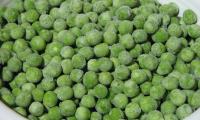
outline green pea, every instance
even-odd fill
[[[67,100],[73,97],[73,89],[71,87],[67,86],[61,86],[63,87],[58,87],[53,91],[57,94],[57,98],[62,101]]]
[[[44,106],[48,108],[49,106],[50,108],[55,106],[57,104],[58,100],[56,93],[53,92],[53,91],[49,91],[45,93],[43,98],[43,102]]]
[[[119,20],[126,20],[130,18],[131,16],[131,10],[129,6],[122,6],[120,7],[116,10],[115,14]]]
[[[99,99],[96,104],[95,108],[97,112],[101,114],[105,114],[109,112],[111,109],[111,104],[109,100],[107,99]]]
[[[91,95],[84,95],[81,99],[81,100],[80,104],[85,107],[90,108],[96,107],[95,106],[96,102],[94,97]]]
[[[74,95],[75,98],[79,98],[80,99],[81,98],[86,94],[87,90],[85,86],[81,83],[78,83],[74,85],[72,89],[73,89]]]
[[[122,88],[125,95],[131,98],[136,97],[139,93],[139,87],[133,80],[129,80],[123,83],[125,84],[121,85],[124,87]],[[119,85],[118,87],[120,87]]]
[[[183,15],[183,19],[184,23],[188,25],[195,24],[197,21],[197,15],[194,13],[195,12],[189,9],[188,9],[184,11]]]
[[[41,116],[42,115],[44,111],[44,107],[43,104],[42,104],[39,102],[33,102],[29,107],[29,111],[32,115],[37,116]]]
[[[157,109],[158,105],[156,100],[155,100],[151,97],[149,96],[148,96],[141,98],[141,99],[139,103],[140,107],[141,107],[142,111],[146,113],[154,110]]]
[[[142,111],[140,107],[137,103],[132,102],[128,104],[125,109],[125,114],[129,119],[133,119],[138,118]]]
[[[162,103],[161,106],[161,112],[164,114],[173,114],[176,110],[176,106],[170,101],[166,101]]]
[[[186,100],[186,96],[184,92],[178,89],[175,89],[171,91],[169,95],[170,101],[174,104],[178,106],[182,105],[182,103],[183,105]]]
[[[74,115],[76,111],[76,104],[71,100],[66,100],[64,101],[59,104],[60,111],[62,115],[68,117]]]
[[[85,107],[78,107],[75,113],[75,115],[76,119],[81,120],[85,120],[89,119],[91,114],[89,109]]]

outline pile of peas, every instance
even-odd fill
[[[185,10],[182,17],[178,17],[179,9],[175,3],[170,3],[162,5],[155,0],[12,0],[11,4],[7,7],[0,7],[0,99],[16,112],[30,120],[119,120],[181,120],[188,116],[200,107],[200,27],[197,23],[197,15],[190,9]]]

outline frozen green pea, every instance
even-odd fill
[[[83,74],[83,71],[79,69],[73,69],[70,74],[70,79],[75,82],[79,82],[77,83],[81,82]]]
[[[41,26],[39,21],[35,21],[37,22],[32,23],[32,26],[36,32],[39,32],[43,29],[42,26]]]
[[[49,107],[54,107],[57,103],[58,99],[56,93],[53,92],[53,91],[49,91],[45,93],[43,98],[43,102],[44,106],[48,108]]]
[[[18,11],[13,8],[6,8],[6,9],[3,14],[4,18],[8,21],[7,22],[13,23],[11,22],[16,22],[19,14]]]
[[[21,91],[21,93],[17,96],[16,97],[15,102],[17,106],[22,107],[28,107],[31,103],[32,98],[31,93],[29,93],[25,91]]]
[[[26,74],[22,72],[20,73],[19,73],[15,76],[14,81],[16,81],[17,86],[20,87],[27,82],[26,75]]]
[[[3,67],[2,72],[2,80],[5,81],[9,82],[10,81],[13,79],[13,73],[7,68],[9,67]]]
[[[141,45],[143,53],[147,54],[151,52],[151,42],[146,42],[142,44]]]
[[[85,36],[81,36],[77,38],[76,41],[76,45],[78,48],[85,47],[89,46],[89,42],[88,44],[87,40]]]
[[[177,89],[179,84],[179,80],[175,77],[171,76],[166,76],[168,77],[163,78],[161,82],[161,83],[165,89],[170,90]]]
[[[144,29],[148,34],[152,34],[156,32],[157,31],[159,27],[157,23],[156,22],[158,21],[154,22],[156,21],[152,21],[148,20],[150,21],[147,20],[144,24]]]
[[[183,119],[190,115],[193,111],[190,105],[188,104],[185,104],[181,105],[181,106],[177,108],[176,113],[176,114],[179,119]]]
[[[50,77],[46,77],[48,78],[44,78],[41,82],[40,84],[42,89],[45,91],[49,91],[55,89],[56,84],[55,83],[54,79]]]
[[[156,86],[152,86],[150,89],[150,96],[155,99],[159,100],[163,98],[165,94],[166,90],[165,87],[164,89],[162,85],[158,85]]]
[[[134,31],[132,35],[136,43],[142,43],[146,41],[147,41],[147,34],[144,30],[140,29],[138,29]]]
[[[170,52],[165,52],[167,53],[163,53],[160,58],[161,61],[167,61],[171,63],[171,64],[175,64],[176,60],[176,56]]]
[[[85,35],[86,35],[86,33],[98,28],[97,25],[98,24],[92,23],[88,23],[84,25],[83,26],[81,29],[82,34]]]
[[[98,84],[98,78],[96,73],[92,71],[89,71],[85,73],[83,77],[83,83],[85,87],[86,85],[86,88],[92,88],[96,85]]]
[[[128,103],[128,99],[126,95],[124,94],[117,94],[117,96],[116,94],[112,100],[112,104],[116,107],[122,109],[124,109]]]
[[[15,99],[16,99],[14,95],[10,93],[5,94],[7,93],[1,95],[1,96],[3,103],[4,101],[6,105],[7,104],[9,106],[14,106],[15,104]],[[18,104],[17,102],[16,104]],[[22,102],[22,101],[21,100],[21,102]],[[25,100],[25,102],[26,102],[26,101]]]
[[[188,73],[189,71],[189,66],[183,61],[179,59],[176,61],[175,67],[174,65],[175,70],[181,73]]]
[[[76,37],[80,37],[82,34],[83,36],[83,34],[80,28],[76,27],[71,28],[70,30]]]
[[[161,106],[161,112],[164,114],[173,114],[176,110],[176,106],[170,101],[166,101],[162,103]]]
[[[94,59],[90,59],[87,63],[87,68],[90,72],[91,71],[97,72],[99,68],[99,64],[98,60]]]
[[[91,95],[84,95],[81,99],[80,104],[85,107],[89,108],[93,108],[94,107],[96,103],[95,98]]]
[[[197,17],[196,13],[193,13],[195,12],[190,9],[188,9],[184,11],[183,15],[183,19],[184,23],[188,25],[195,24],[197,21]]]
[[[23,116],[27,116],[27,111],[22,107],[17,107],[13,109],[18,113]]]
[[[149,95],[150,94],[150,90],[152,86],[152,83],[150,82],[144,82],[144,83],[140,85],[141,92],[145,95]]]
[[[106,10],[106,6],[104,2],[102,1],[95,1],[93,4],[93,12],[100,13],[104,12]]]
[[[36,37],[33,37],[30,43],[32,49],[34,50],[41,51],[45,49],[46,45],[46,41],[39,36],[34,36]]]
[[[5,49],[9,51],[12,51],[14,42],[10,41],[9,41],[2,43],[1,48],[1,49]]]
[[[154,55],[160,57],[158,56],[162,56],[162,55],[166,50],[165,46],[161,43],[154,43],[151,47],[151,53]]]
[[[58,35],[58,40],[67,46],[70,46],[74,44],[75,42],[76,37],[75,34],[70,31],[64,30],[63,30],[59,32]]]
[[[44,94],[44,91],[42,89],[36,88],[32,90],[32,96],[34,100],[34,101],[38,102],[42,102]]]
[[[142,111],[140,107],[137,103],[132,102],[128,104],[125,109],[125,115],[130,119],[134,119],[139,117]]]
[[[29,82],[36,83],[40,81],[42,77],[42,72],[39,68],[33,67],[29,67],[26,72],[26,78]]]
[[[131,35],[132,34],[127,34],[120,36],[120,38],[119,42],[127,49],[132,49],[135,45],[135,43]]]
[[[98,58],[99,66],[99,70],[103,72],[109,71],[113,68],[113,64],[111,60],[108,58],[103,57],[99,59]]]
[[[127,65],[131,63],[133,59],[131,55],[128,51],[123,51],[119,53],[118,58],[121,64],[123,65]]]
[[[138,70],[133,70],[131,74],[131,79],[137,83],[138,84],[140,84],[144,82],[148,79],[147,75],[145,71],[141,69],[136,69]]]
[[[180,56],[182,60],[186,62],[190,62],[192,59],[193,61],[193,59],[195,55],[191,48],[183,48],[180,53]]]
[[[44,0],[42,1],[38,1],[34,2],[36,10],[41,14],[43,14],[47,13],[47,12],[49,9],[49,5],[48,0]]]
[[[81,69],[85,67],[86,65],[86,61],[83,55],[79,54],[77,54],[73,56],[71,62],[72,60],[72,64],[74,68]]]
[[[60,111],[62,115],[68,117],[74,115],[76,111],[76,103],[75,105],[74,101],[70,100],[66,100],[62,102],[59,104]]]
[[[133,29],[133,23],[132,22],[127,20],[122,20],[124,21],[119,22],[118,29],[119,33],[122,35],[130,33],[132,33]]]
[[[169,25],[168,28],[168,32],[170,36],[174,36],[179,37],[182,35],[182,30],[180,25],[173,23]]]
[[[167,41],[169,37],[169,36],[168,32],[163,28],[161,28],[153,35],[152,36],[152,40],[155,42],[159,42],[163,43]]]
[[[25,38],[29,40],[30,40],[36,35],[36,31],[32,28],[34,27],[27,27],[25,30]]]
[[[166,114],[165,116],[164,114],[164,119],[167,120],[178,120],[178,118],[176,114]]]
[[[105,31],[103,35],[104,41],[106,43],[109,45],[114,45],[112,44],[116,43],[117,39],[117,35],[116,32],[110,30],[106,30],[108,31]]]
[[[119,20],[126,20],[130,18],[131,16],[131,8],[128,6],[123,6],[119,7],[116,11],[115,14]]]
[[[117,44],[113,44],[110,48],[110,52],[112,53],[110,53],[112,57],[118,57],[120,52],[124,51],[125,49],[125,47],[118,43]]]
[[[69,99],[71,99],[73,96],[73,89],[71,87],[67,86],[61,86],[63,87],[58,87],[53,91],[57,94],[57,98],[62,101]]]
[[[95,108],[97,112],[101,114],[105,114],[109,112],[111,109],[111,104],[109,100],[107,99],[99,99],[96,104]]]
[[[107,87],[101,84],[99,84],[95,86],[93,90],[94,96],[100,99],[101,98],[105,98],[106,97],[108,93],[108,89],[106,88]]]
[[[93,48],[89,47],[83,47],[79,49],[78,53],[85,57],[85,59],[89,60],[89,59],[93,58],[94,54],[95,54],[95,50],[93,50]],[[94,48],[94,49],[95,49],[96,48]]]
[[[36,85],[35,87],[35,84],[31,83],[25,83],[24,85],[23,83],[21,90],[24,91],[32,93],[31,92],[34,88],[35,90]]]
[[[107,12],[103,12],[99,15],[98,20],[98,24],[102,26],[105,26],[107,23],[108,22],[112,20],[112,13],[109,11],[105,11]]]
[[[188,27],[187,31],[188,29],[188,35],[192,38],[196,39],[196,38],[200,37],[200,31],[199,33],[200,27],[200,26],[196,24],[195,24],[188,26]]]
[[[91,118],[89,119],[94,120],[102,120],[102,115],[100,113],[96,112],[92,112],[91,114]]]
[[[38,67],[42,64],[43,60],[42,56],[38,55],[40,54],[34,53],[29,55],[28,55],[26,59],[26,63],[31,67]]]
[[[17,26],[14,28],[10,30],[10,34],[13,39],[18,39],[23,38],[25,33],[25,29],[21,26],[17,25],[19,26]]]
[[[101,72],[100,74],[99,72],[98,78],[99,82],[104,85],[110,85],[113,79],[113,77],[111,73],[109,72]]]
[[[79,120],[88,120],[90,118],[90,114],[91,114],[89,109],[85,107],[78,107],[76,110],[75,115],[76,119]]]
[[[136,44],[134,48],[130,50],[130,53],[133,58],[138,58],[138,56],[140,56],[142,54],[143,50],[142,45],[138,44]]]
[[[164,120],[163,116],[161,112],[157,110],[153,110],[155,111],[150,111],[147,116],[147,120]]]
[[[72,85],[72,81],[69,75],[62,75],[58,77],[57,80],[57,85],[60,86],[71,86]]]
[[[103,35],[101,32],[95,29],[93,30],[92,30],[86,33],[86,37],[87,41],[89,44],[89,45],[93,46],[98,44],[102,41]]]
[[[167,61],[161,61],[160,64],[159,64],[156,72],[160,75],[165,75],[170,73],[173,69],[171,63]]]
[[[58,32],[63,30],[66,29],[67,25],[66,27],[66,21],[63,19],[56,19],[54,23],[53,22],[53,27],[55,31],[59,31]]]
[[[112,108],[109,113],[109,117],[112,119],[123,119],[124,118],[124,114],[122,110],[119,108]]]
[[[131,98],[136,97],[139,93],[140,89],[139,91],[139,87],[133,80],[129,80],[123,83],[125,84],[121,85],[124,87],[122,88],[125,95]],[[120,87],[119,85],[118,87]]]
[[[87,15],[85,14],[77,14],[75,18],[75,24],[76,26],[82,28],[80,27],[84,27],[82,26],[86,24],[89,22],[89,19]]]
[[[179,79],[179,84],[181,88],[186,89],[192,89],[195,85],[196,84],[194,76],[191,74],[189,74],[185,73],[187,74],[182,74]]]
[[[158,105],[156,100],[149,96],[148,96],[141,98],[141,100],[139,102],[140,108],[141,106],[142,111],[146,113],[157,109]]]
[[[42,27],[47,29],[52,28],[54,22],[54,18],[51,16],[46,14],[42,14],[39,19],[40,24]]]
[[[114,72],[113,75],[114,73],[114,78],[121,80],[126,80],[130,75],[130,70],[128,69],[129,68],[123,65],[120,65],[116,67]]]
[[[29,106],[29,111],[32,115],[37,116],[41,116],[42,115],[44,111],[44,107],[42,103],[38,102],[34,102],[30,104],[32,105]]]
[[[31,10],[27,10],[25,13],[25,20],[31,23],[32,23],[38,20],[39,19],[39,15],[37,11],[33,9],[29,9]]]
[[[179,13],[179,9],[177,5],[174,3],[167,3],[169,4],[162,5],[159,9],[160,13],[166,14],[170,16],[171,17],[175,16]]]
[[[62,48],[60,52],[61,56],[64,58],[72,58],[72,56],[73,56],[75,52],[73,48],[69,46],[66,46]]]
[[[198,103],[200,96],[199,98],[200,92],[198,89],[194,94],[193,92],[193,95],[191,97],[191,101],[189,103],[193,106],[191,107],[198,108],[200,106],[199,101]]]
[[[145,23],[146,19],[146,17],[144,15],[140,14],[138,15],[136,15],[133,20],[133,25],[138,29],[142,29]]]
[[[185,103],[186,99],[186,96],[184,92],[179,89],[175,89],[173,90],[169,93],[169,95],[170,101],[177,106],[179,106]]]
[[[81,98],[86,94],[87,90],[85,86],[81,83],[78,83],[74,85],[72,89],[73,89],[74,93],[74,97],[77,98],[81,99],[79,98]]]
[[[97,57],[104,57],[108,55],[109,53],[109,47],[106,43],[102,43],[97,45],[94,47],[94,52]]]
[[[150,70],[155,70],[157,68],[158,64],[158,59],[154,56],[150,54],[145,54],[141,55],[138,57],[139,65],[143,68]]]
[[[56,106],[54,107],[53,107],[48,110],[48,114],[49,120],[60,120],[62,117],[60,110],[60,108]]]
[[[84,2],[83,5],[83,11],[84,13],[88,13],[91,12],[93,7],[91,3],[89,2]]]
[[[66,60],[62,60],[61,64],[63,73],[66,74],[70,74],[70,73],[73,69],[72,61],[69,59],[64,59]]]
[[[22,68],[22,63],[17,57],[13,57],[9,59],[7,63],[7,67],[9,71],[10,70],[12,72],[19,72]]]

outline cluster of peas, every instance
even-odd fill
[[[133,120],[181,120],[200,107],[200,69],[200,26],[196,24],[197,20],[197,16],[193,11],[188,9],[183,13],[183,17],[177,17],[179,10],[176,4],[172,3],[161,5],[156,0],[13,0],[8,8],[0,7],[0,56],[1,70],[0,85],[0,96],[1,100],[21,115],[31,120],[59,120],[63,119],[72,120],[118,120],[122,119]]]

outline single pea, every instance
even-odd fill
[[[192,107],[197,108],[200,106],[199,101],[198,103],[200,96],[199,98],[200,92],[198,89],[192,96],[191,101],[191,103]]]
[[[4,93],[6,94],[1,94],[2,101],[6,103],[4,104],[7,104],[9,106],[13,106],[16,104],[14,103],[19,104],[14,101],[16,100],[14,99],[16,99],[14,95],[10,93]],[[25,102],[26,102],[26,101],[25,100]]]
[[[10,30],[10,36],[14,39],[19,39],[24,37],[25,31],[25,29],[21,26],[19,25]]]
[[[141,92],[145,95],[149,95],[150,94],[150,90],[152,86],[152,83],[150,82],[144,82],[144,83],[140,85]]]
[[[75,52],[73,48],[69,46],[66,46],[62,48],[60,52],[61,56],[64,58],[72,58],[72,56],[73,56]]]
[[[9,67],[3,67],[2,72],[2,81],[7,81],[8,82],[12,80],[13,78],[13,73],[7,68]]]
[[[122,45],[118,43],[119,44],[113,44],[110,48],[110,52],[112,53],[110,53],[112,57],[118,57],[120,52],[124,51],[125,49]]]
[[[109,113],[109,117],[112,119],[123,119],[124,118],[124,114],[122,110],[118,108],[112,108]]]
[[[30,104],[32,105],[29,106],[29,111],[32,115],[37,116],[41,116],[42,115],[44,111],[44,107],[42,103],[38,102],[34,102]]]
[[[26,74],[26,78],[29,82],[36,83],[40,81],[42,77],[42,71],[38,68],[34,67],[30,67],[29,69],[28,67]]]
[[[116,10],[115,14],[119,20],[126,20],[130,18],[131,16],[131,8],[127,6],[122,6],[120,7]]]
[[[179,84],[181,88],[186,89],[192,89],[195,85],[196,84],[194,76],[190,74],[182,74],[180,78],[179,79]]]
[[[118,94],[116,95],[115,95],[112,101],[112,104],[116,107],[122,109],[124,109],[128,103],[128,99],[126,95],[124,94]]]
[[[181,105],[181,106],[177,108],[176,113],[176,114],[179,119],[183,119],[190,115],[193,111],[190,105],[188,104],[185,104]]]
[[[158,23],[155,23],[158,21],[147,20],[144,24],[144,29],[148,34],[152,34],[156,32],[158,29],[159,28]]]
[[[106,6],[104,2],[102,1],[95,1],[93,4],[93,12],[100,13],[104,12],[106,10]]]
[[[21,91],[21,93],[17,96],[16,97],[15,102],[17,106],[22,107],[28,107],[31,103],[32,98],[31,94],[25,91]]]
[[[62,42],[64,45],[69,46],[73,45],[75,42],[76,37],[75,34],[70,31],[66,30],[63,30],[59,32],[58,35],[58,41]]]
[[[12,72],[19,72],[22,68],[22,63],[17,57],[13,57],[9,59],[7,63],[7,67],[9,71],[10,70]]]
[[[95,108],[97,112],[101,114],[105,114],[109,112],[111,109],[111,104],[109,100],[107,99],[99,99],[96,104]]]
[[[89,119],[94,120],[102,120],[102,115],[100,113],[96,112],[92,112],[91,114],[91,118]]]
[[[7,21],[8,22],[13,23],[14,21],[15,23],[17,19],[19,14],[18,11],[13,8],[6,8],[5,12],[4,10],[3,16]]]
[[[109,45],[114,45],[112,44],[116,43],[117,39],[117,35],[116,32],[110,30],[106,30],[108,31],[105,31],[103,35],[104,41],[106,43]]]
[[[134,31],[132,35],[136,43],[142,43],[146,41],[147,41],[147,34],[144,30],[140,29],[138,29]]]
[[[109,71],[113,68],[113,64],[111,60],[109,58],[103,57],[98,59],[99,65],[99,70],[103,72],[105,72]]]
[[[132,49],[135,45],[135,43],[131,35],[132,34],[127,34],[120,36],[120,38],[119,42],[127,49]]]
[[[88,60],[92,58],[93,58],[93,57],[95,53],[95,47],[94,49],[90,47],[83,47],[79,49],[78,53],[85,57],[86,60]]]
[[[13,109],[18,113],[23,116],[27,116],[27,111],[22,107],[17,107]]]
[[[36,88],[32,90],[32,96],[34,100],[34,101],[38,102],[42,102],[44,94],[44,91],[42,89]]]
[[[176,114],[165,114],[164,117],[165,120],[178,120],[178,118]]]
[[[118,58],[121,64],[123,65],[127,65],[131,64],[131,63],[133,59],[131,55],[128,51],[123,51],[119,53]]]
[[[163,43],[167,41],[169,37],[169,36],[168,32],[163,28],[161,28],[153,35],[152,36],[152,40],[155,42],[159,42]]]
[[[177,59],[175,66],[174,65],[175,70],[181,73],[189,73],[189,67],[185,62],[180,59]]]
[[[72,61],[69,59],[64,59],[66,60],[62,60],[61,64],[63,73],[66,74],[70,74],[70,73],[73,69]]]
[[[83,71],[79,69],[73,69],[70,74],[70,79],[75,82],[79,82],[77,83],[81,82],[83,74]]]
[[[85,86],[81,83],[78,83],[74,85],[72,89],[73,89],[74,95],[74,97],[80,99],[81,98],[86,94],[87,90]]]
[[[200,26],[196,24],[195,24],[188,26],[188,27],[187,31],[188,29],[188,35],[192,38],[196,39],[196,38],[200,37],[200,31],[199,33],[200,27]]]
[[[142,111],[140,107],[137,103],[132,102],[128,104],[125,109],[125,115],[130,119],[134,119],[139,117]]]
[[[160,75],[165,75],[170,73],[173,69],[171,64],[167,61],[160,61],[160,64],[159,64],[156,72]]]
[[[156,69],[158,65],[158,59],[154,56],[150,54],[142,54],[144,55],[141,55],[138,57],[138,61],[140,66],[145,69],[151,70],[151,71]]]
[[[170,90],[177,89],[179,84],[179,80],[175,77],[171,76],[166,76],[168,77],[163,78],[161,82],[163,87],[167,90]]]
[[[182,30],[180,25],[173,23],[169,25],[168,28],[168,32],[170,36],[174,36],[179,37],[182,35]]]
[[[43,79],[40,84],[41,84],[41,88],[45,91],[49,91],[55,89],[56,85],[56,84],[53,78],[49,77],[47,77]]]
[[[132,80],[128,80],[123,83],[125,84],[122,84],[122,89],[124,93],[126,96],[131,98],[136,97],[139,93],[140,89],[139,91],[139,86]],[[112,82],[111,86],[113,84]],[[120,87],[119,85],[118,87]]]
[[[94,46],[98,44],[102,41],[103,35],[101,32],[95,29],[93,30],[92,30],[86,33],[86,37],[87,41],[89,44],[89,45]]]
[[[196,13],[193,13],[195,12],[190,9],[188,9],[184,11],[183,15],[183,19],[184,23],[188,25],[195,24],[197,21],[197,17]]]
[[[57,94],[57,98],[62,101],[70,99],[73,97],[73,89],[71,87],[67,86],[61,86],[63,87],[58,87],[53,91]]]
[[[33,37],[30,43],[32,49],[34,50],[41,51],[45,49],[46,45],[46,41],[39,36],[34,36],[36,37]]]
[[[138,84],[140,84],[144,82],[148,79],[147,75],[145,71],[140,69],[136,69],[138,70],[133,70],[131,74],[131,79],[137,83]]]
[[[76,110],[75,115],[76,119],[81,120],[88,120],[90,118],[90,114],[91,114],[89,109],[85,107],[78,107]]]
[[[95,29],[99,30],[98,29],[98,28],[97,24],[93,23],[87,23],[84,25],[83,26],[81,29],[82,34],[84,35],[88,34],[86,33],[89,32]]]
[[[145,15],[139,14],[135,16],[133,20],[133,25],[138,29],[142,29],[145,23],[146,19],[146,17],[144,16]]]
[[[151,47],[151,53],[154,55],[159,57],[160,55],[161,57],[164,52],[165,54],[166,49],[164,45],[165,44],[159,43],[154,43]]]
[[[146,113],[154,110],[157,109],[158,105],[156,100],[155,100],[151,97],[149,96],[148,96],[141,98],[141,99],[139,103],[142,110],[142,111]]]
[[[42,64],[43,60],[42,56],[38,55],[40,54],[34,53],[29,55],[28,55],[26,59],[26,63],[31,67],[38,67]]]
[[[175,89],[171,91],[169,95],[170,101],[177,106],[179,106],[185,103],[186,99],[186,96],[184,92],[179,89]]]
[[[164,118],[161,112],[157,110],[153,110],[155,111],[150,111],[147,116],[147,120],[164,120]]]
[[[90,72],[91,71],[97,72],[99,68],[99,64],[98,60],[94,59],[90,59],[87,63],[87,68]]]
[[[114,78],[121,80],[126,80],[130,75],[130,70],[128,69],[129,68],[123,65],[120,65],[116,67],[114,72],[113,75],[114,73]]]
[[[78,48],[85,47],[89,46],[89,42],[88,44],[87,40],[85,36],[81,36],[77,38],[76,41],[76,45]]]
[[[158,85],[156,86],[152,86],[150,90],[150,96],[155,99],[159,100],[162,99],[166,92],[166,91],[165,87],[164,89],[162,85]]]
[[[195,55],[191,48],[183,48],[180,53],[180,56],[183,61],[188,62],[192,61]]]
[[[170,52],[165,52],[167,53],[163,53],[160,57],[160,61],[167,61],[171,63],[171,64],[175,64],[176,60],[176,56]]]
[[[122,20],[124,21],[119,22],[118,29],[119,33],[122,35],[130,33],[132,33],[133,29],[133,23],[132,22],[127,20]]]
[[[74,101],[70,100],[66,100],[60,103],[59,104],[60,111],[62,115],[68,117],[74,115],[76,111],[76,103],[75,105]]]
[[[27,83],[23,84],[23,85],[21,89],[23,91],[30,92],[31,93],[33,89],[37,88],[36,87],[35,84],[31,83]]]
[[[83,55],[79,54],[77,54],[73,56],[71,62],[72,60],[72,64],[74,68],[81,69],[85,67],[86,65],[86,61]]]
[[[105,98],[106,97],[108,93],[108,89],[106,88],[107,87],[101,84],[99,84],[95,86],[93,90],[94,96],[100,99],[101,98]]]
[[[75,24],[76,26],[82,28],[80,27],[84,27],[82,26],[86,24],[89,22],[89,19],[87,15],[85,14],[77,14],[75,18]]]
[[[169,4],[162,5],[159,9],[160,13],[167,14],[171,17],[174,16],[176,16],[178,14],[179,10],[178,6],[174,3],[167,3]]]
[[[164,114],[173,114],[176,110],[176,106],[170,101],[166,101],[162,103],[161,106],[161,112]]]
[[[109,53],[109,47],[106,43],[102,43],[97,45],[94,47],[94,52],[95,56],[100,57],[104,57],[108,55]]]
[[[94,97],[91,95],[84,95],[81,99],[80,104],[85,107],[90,108],[96,107],[95,106],[96,102]]]
[[[104,85],[110,85],[113,79],[113,77],[111,73],[109,72],[101,72],[100,74],[99,72],[98,78],[99,82]]]
[[[56,106],[57,107],[53,107],[48,110],[48,116],[50,119],[48,120],[60,120],[62,117],[60,110],[60,108]]]
[[[53,92],[53,91],[49,91],[45,93],[43,99],[43,103],[45,107],[49,108],[53,107],[57,104],[58,100],[56,93]]]
[[[54,18],[51,16],[46,14],[42,14],[39,19],[40,24],[42,27],[47,29],[52,28],[54,22]]]
[[[27,82],[26,75],[26,74],[22,72],[20,73],[19,73],[15,76],[14,81],[16,81],[17,86],[20,87]]]

